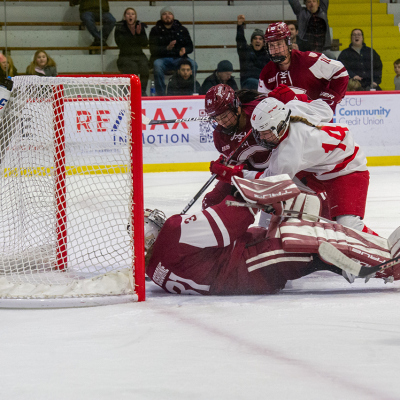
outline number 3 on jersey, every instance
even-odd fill
[[[340,142],[342,142],[345,139],[348,128],[340,126],[324,126],[320,129],[325,132],[330,136],[338,140],[339,142],[337,145],[324,143],[323,142],[322,147],[325,151],[325,153],[327,153],[336,149],[337,148],[342,149],[344,152],[347,146]]]

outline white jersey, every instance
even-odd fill
[[[304,103],[294,100],[286,104],[292,111],[292,116],[302,116],[315,125],[323,125],[321,129],[309,126],[301,122],[290,123],[288,130],[277,147],[272,151],[267,168],[259,178],[283,174],[287,174],[293,179],[296,174],[301,171],[311,172],[318,180],[327,180],[358,171],[367,171],[366,158],[363,152],[355,142],[351,133],[346,125],[326,123],[326,119],[331,120],[332,116],[323,113],[330,109],[322,100],[317,100],[310,103]],[[255,178],[255,173],[251,171],[244,171],[244,178]]]

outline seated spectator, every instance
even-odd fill
[[[187,58],[192,64],[192,68],[196,73],[197,69],[197,64],[187,56],[193,52],[193,44],[189,32],[179,21],[174,18],[174,12],[172,7],[166,6],[160,10],[160,18],[150,32],[149,40],[151,57],[149,65],[153,65],[153,69],[156,93],[160,96],[164,96],[166,88],[165,81],[165,72],[173,70],[177,70],[179,62],[182,58]]]
[[[72,6],[79,5],[80,18],[91,35],[93,36],[94,40],[91,46],[108,46],[106,42],[115,25],[116,21],[113,15],[109,11],[109,5],[108,0],[101,0],[102,14],[101,12],[103,28],[102,29],[102,35],[96,26],[96,22],[100,22],[100,17],[99,0],[70,0],[70,5]]]
[[[377,52],[373,49],[373,80],[371,84],[371,48],[365,45],[364,40],[363,31],[360,29],[353,29],[351,36],[351,42],[348,48],[343,50],[339,55],[338,60],[342,62],[349,74],[350,78],[360,81],[362,88],[361,90],[383,90],[379,87],[382,77],[382,63],[380,57]]]
[[[149,76],[149,71],[148,60],[142,49],[148,47],[148,39],[145,30],[147,25],[137,20],[137,14],[134,8],[128,7],[124,12],[123,20],[117,22],[114,34],[116,43],[120,51],[117,61],[117,66],[119,71],[124,74],[135,74],[141,77],[140,78],[142,91],[142,96],[146,96],[146,92]]]
[[[167,91],[167,95],[174,96],[193,95],[193,93],[200,93],[200,85],[197,80],[195,82],[192,69],[192,65],[190,61],[186,59],[182,59],[179,63],[179,67],[177,71],[173,75],[170,79],[168,84]],[[196,85],[196,88],[194,92],[194,85]]]
[[[396,74],[396,75],[394,78],[395,90],[400,90],[400,59],[397,59],[394,63],[394,70]]]
[[[298,25],[293,23],[288,23],[287,26],[289,30],[291,35],[290,37],[292,48],[292,49],[299,50],[299,48],[297,42],[298,29]]]
[[[223,60],[218,63],[217,68],[213,73],[205,79],[202,85],[200,90],[200,94],[206,94],[209,89],[214,86],[220,84],[225,84],[229,86],[234,90],[238,90],[238,87],[234,77],[232,77],[233,70],[233,66],[231,62],[227,60]]]
[[[14,65],[11,56],[6,57],[2,54],[0,54],[0,80],[4,82],[4,78],[9,77],[7,76],[13,77],[17,75],[17,70]]]
[[[248,46],[244,33],[245,19],[245,15],[238,15],[237,20],[237,35],[236,33],[237,51],[239,56],[240,66],[240,76],[241,88],[257,90],[259,77],[262,69],[270,59],[264,48],[264,32],[259,29],[255,29],[251,36],[251,44]]]
[[[28,66],[26,70],[26,75],[50,76],[54,76],[53,77],[57,76],[57,72],[56,65],[55,61],[50,57],[48,55],[44,50],[37,50],[34,55],[33,60]]]
[[[330,49],[332,40],[331,39],[327,15],[329,3],[329,0],[304,0],[305,7],[302,7],[299,0],[288,0],[297,19],[298,25],[298,35],[296,41],[299,51],[313,51],[322,52],[329,56],[329,52],[325,51]]]

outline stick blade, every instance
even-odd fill
[[[358,263],[348,257],[335,247],[328,242],[322,242],[319,247],[318,251],[319,255],[323,258],[323,260],[336,266],[347,272],[359,277],[362,266]]]
[[[152,120],[143,114],[142,115],[142,124],[149,125],[149,124],[151,121]]]

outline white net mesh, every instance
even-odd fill
[[[0,298],[25,297],[116,295],[134,293],[132,274],[133,259],[132,240],[126,229],[132,211],[131,141],[130,128],[131,107],[129,78],[47,78],[31,76],[13,78],[14,84],[11,98],[0,125]]]

